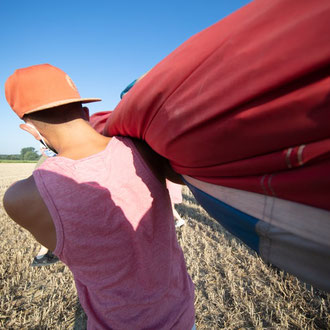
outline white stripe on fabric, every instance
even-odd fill
[[[305,147],[305,145],[300,145],[302,146],[299,146],[297,154],[297,157],[299,166],[302,166],[304,164],[302,155],[303,153],[303,151]]]
[[[293,150],[293,148],[289,148],[286,153],[286,163],[288,167],[288,168],[292,168],[292,166],[290,158],[291,154]]]
[[[274,197],[216,185],[204,182],[185,175],[183,175],[184,179],[192,185],[210,195],[234,208],[235,208],[256,218],[281,228],[301,237],[323,245],[330,246],[330,212],[325,210],[302,204]]]
[[[330,292],[330,262],[330,247],[316,243],[277,227],[263,221],[259,221],[255,227],[260,237],[259,248],[259,252],[261,257],[265,262],[270,263],[290,273],[320,289]]]

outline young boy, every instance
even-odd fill
[[[80,301],[88,317],[88,329],[191,329],[194,324],[194,288],[186,269],[182,251],[176,239],[171,203],[165,184],[165,177],[156,158],[142,143],[134,142],[130,138],[115,137],[111,138],[100,135],[88,123],[88,109],[82,107],[82,103],[94,102],[100,99],[82,99],[69,76],[58,68],[45,64],[18,70],[8,79],[5,86],[7,101],[19,117],[26,122],[19,126],[30,133],[51,151],[57,153],[57,157],[47,159],[29,178],[15,183],[7,191],[4,197],[4,207],[11,218],[34,235],[37,241],[52,251],[70,268],[74,277]]]

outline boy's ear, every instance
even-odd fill
[[[35,139],[39,141],[40,139],[40,138],[35,129],[33,129],[33,128],[26,124],[20,124],[20,128],[26,131],[32,135],[33,135]]]
[[[82,107],[83,113],[84,118],[83,116],[83,118],[87,121],[89,121],[90,118],[89,111],[88,107]]]

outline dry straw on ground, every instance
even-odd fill
[[[330,329],[330,295],[302,284],[294,277],[266,265],[252,252],[228,234],[214,221],[206,213],[196,202],[188,190],[184,188],[184,202],[177,207],[180,214],[187,220],[187,224],[177,231],[179,241],[183,249],[189,271],[196,288],[195,309],[197,329]],[[12,222],[5,213],[1,204],[0,217],[0,230],[1,234],[0,251],[0,329],[85,329],[86,319],[77,299],[76,291],[70,271],[61,263],[41,268],[31,268],[30,263],[39,246],[28,233]],[[26,177],[32,172],[34,164],[0,164],[0,177],[1,199],[6,188],[14,181]]]

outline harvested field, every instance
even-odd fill
[[[198,329],[315,329],[330,329],[330,295],[299,282],[296,278],[266,265],[252,252],[228,234],[200,208],[188,190],[184,188],[184,202],[177,207],[178,212],[187,220],[187,224],[177,231],[178,238],[183,249],[189,271],[196,288],[195,306],[196,310],[196,323]],[[0,251],[0,291],[1,295],[0,308],[0,329],[85,329],[86,320],[78,301],[71,273],[64,264],[60,263],[47,267],[33,269],[30,264],[39,247],[30,234],[12,222],[5,213],[1,203],[0,216],[1,236]],[[36,164],[0,164],[1,201],[4,192],[11,183],[30,175]]]

